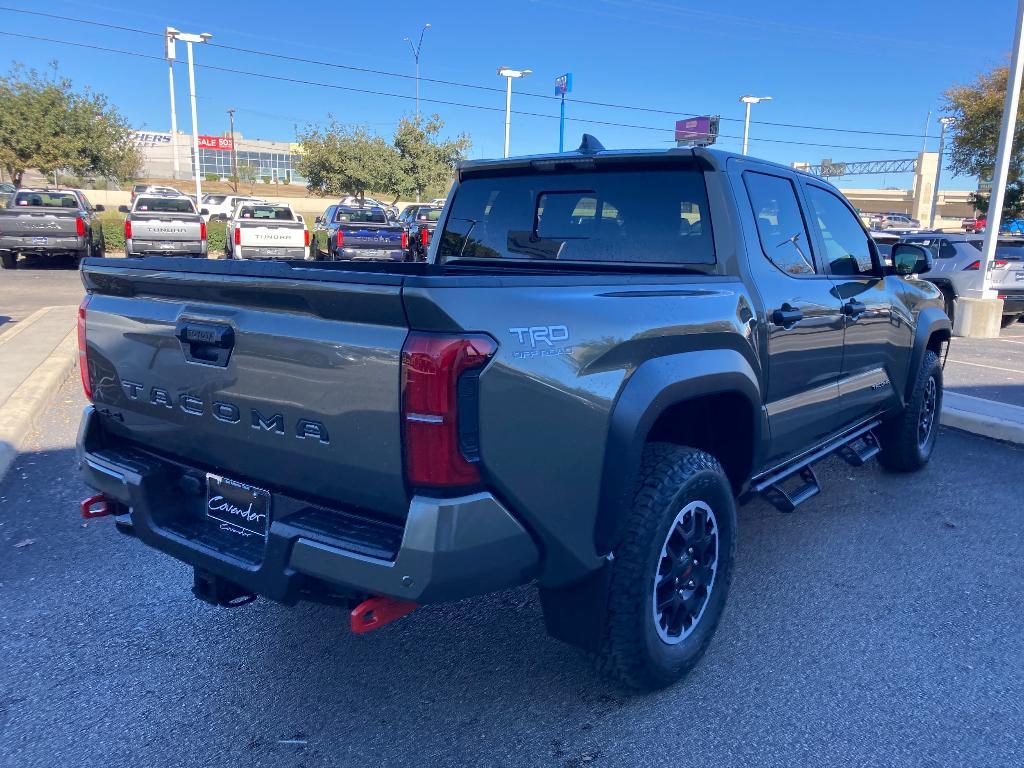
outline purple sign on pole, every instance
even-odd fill
[[[682,120],[677,120],[675,124],[675,141],[698,141],[707,139],[710,135],[711,120],[710,116],[701,116]]]

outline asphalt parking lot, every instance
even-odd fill
[[[27,263],[22,261],[19,269],[12,271],[5,270],[0,273],[0,334],[44,306],[72,305],[80,303],[83,293],[81,278],[77,271],[66,267],[63,263]]]
[[[579,653],[546,637],[536,596],[529,588],[419,611],[373,634],[353,637],[341,609],[308,605],[290,609],[264,601],[231,612],[194,601],[188,568],[116,533],[108,519],[82,524],[75,504],[89,492],[75,476],[72,446],[83,397],[75,378],[66,384],[0,490],[0,766],[79,766],[208,766],[451,765],[526,766],[701,765],[1016,766],[1024,764],[1024,568],[1024,521],[1021,516],[1023,449],[944,429],[932,464],[912,477],[885,473],[873,463],[856,470],[833,459],[822,466],[823,494],[789,516],[757,500],[741,509],[738,565],[729,607],[708,656],[682,684],[653,696],[630,696],[602,681]]]
[[[949,389],[966,394],[1024,407],[1024,323],[1017,323],[1002,330],[998,339],[953,339],[945,371],[945,383]]]

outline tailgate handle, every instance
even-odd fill
[[[175,335],[179,341],[186,360],[195,363],[220,367],[226,367],[234,344],[234,330],[230,326],[203,322],[180,320],[176,326]]]

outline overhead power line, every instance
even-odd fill
[[[348,92],[414,101],[414,96],[397,93],[336,84],[250,71],[204,63],[195,63],[197,68],[302,85],[327,88]],[[4,31],[0,31],[0,35],[129,56],[163,62],[163,56],[41,36]],[[886,148],[831,144],[783,139],[757,138],[758,142],[837,149],[848,149],[864,151],[909,152],[914,151],[900,148]],[[568,121],[588,124],[673,134],[674,129],[663,126],[651,126],[577,117],[567,117]],[[421,102],[478,110],[504,113],[504,109],[500,107],[421,97]],[[512,110],[513,115],[558,120],[558,115],[517,110]],[[720,138],[739,139],[740,136],[719,133]]]
[[[411,80],[415,79],[415,75],[314,59],[212,42],[207,42],[205,46],[224,50],[275,59],[362,73]],[[923,134],[811,125],[770,121],[751,121],[751,124],[792,129],[919,139],[927,137]],[[129,32],[163,39],[163,33],[120,25],[38,11],[0,6],[0,11],[4,11],[94,26],[118,31]],[[681,118],[697,116],[663,108],[606,102],[574,98],[573,103],[582,105],[659,114]],[[503,94],[504,88],[433,78],[421,77],[419,81],[440,85]],[[516,95],[558,102],[558,96],[527,91],[518,91]],[[721,121],[741,123],[743,118],[720,117]],[[811,146],[831,147],[837,145],[811,144]]]

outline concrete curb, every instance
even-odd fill
[[[11,395],[0,409],[0,478],[1,480],[18,454],[25,438],[31,430],[39,416],[49,404],[53,395],[62,385],[77,363],[77,329],[72,329],[49,355]]]
[[[941,424],[965,431],[1003,441],[1024,445],[1024,408],[953,392],[945,392],[941,417]]]

